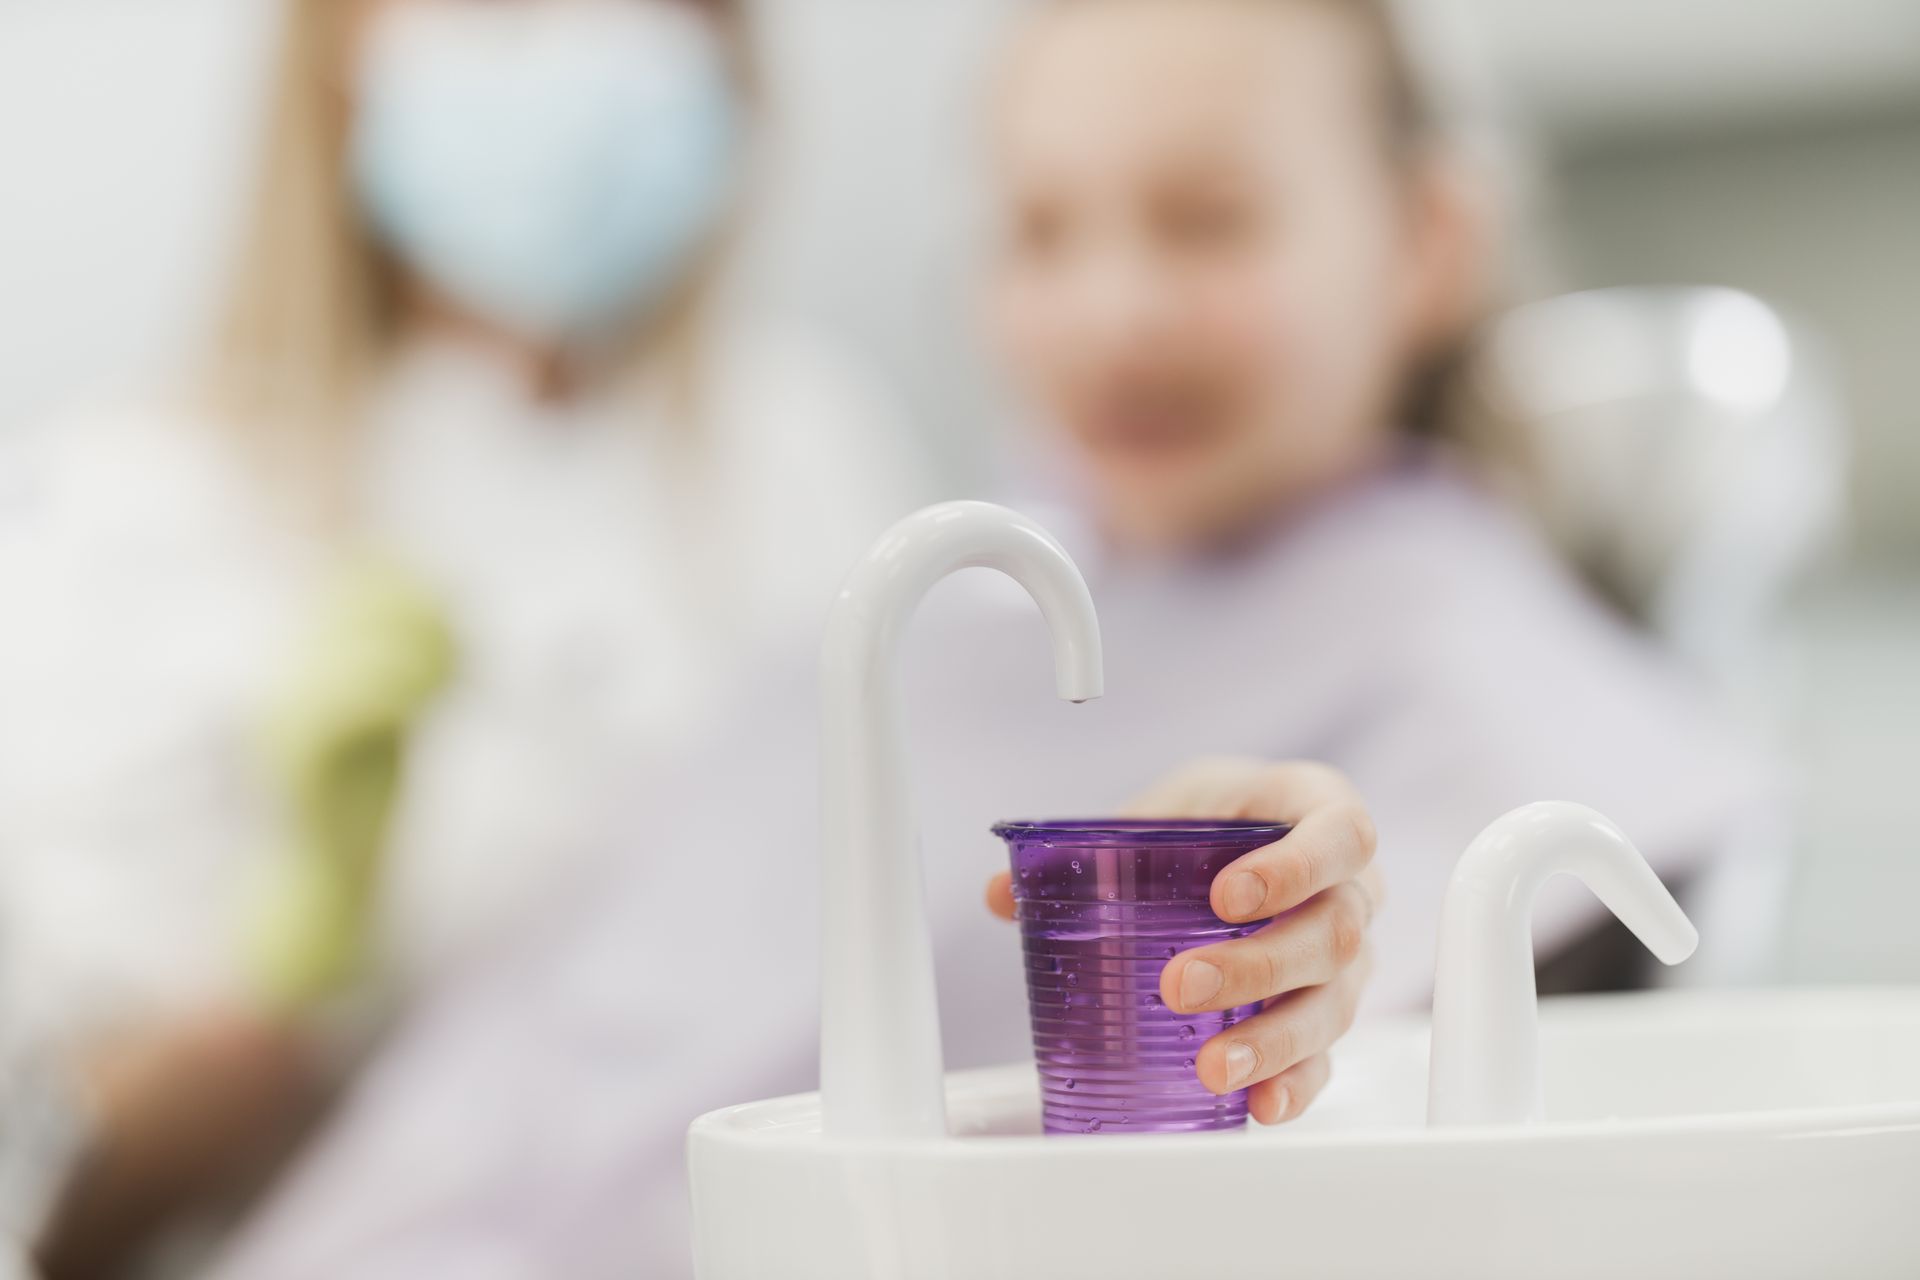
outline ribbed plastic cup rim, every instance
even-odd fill
[[[992,826],[991,833],[1005,840],[1045,840],[1053,844],[1094,846],[1111,845],[1137,846],[1161,844],[1189,846],[1207,844],[1242,844],[1251,839],[1277,841],[1291,831],[1291,825],[1259,820],[1225,819],[1066,819],[1005,821]]]

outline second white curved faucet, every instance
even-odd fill
[[[1543,801],[1514,810],[1483,830],[1456,864],[1442,910],[1436,969],[1429,1072],[1429,1124],[1522,1124],[1544,1117],[1537,1048],[1537,1004],[1531,931],[1532,906],[1537,889],[1554,874],[1571,874],[1582,880],[1664,964],[1677,964],[1693,953],[1698,933],[1646,860],[1611,821],[1584,805]]]

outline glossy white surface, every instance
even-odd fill
[[[1536,992],[1531,923],[1536,892],[1552,875],[1569,874],[1584,882],[1664,964],[1676,964],[1691,955],[1700,941],[1697,932],[1650,865],[1614,823],[1588,807],[1564,802],[1538,802],[1504,815],[1479,835],[1456,864],[1443,905],[1436,964],[1428,1115],[1434,1125],[1529,1123],[1543,1118],[1542,1087],[1537,1063]]]
[[[1333,1084],[1305,1118],[1284,1128],[1227,1135],[1072,1139],[1039,1137],[1037,1086],[1027,1066],[956,1075],[947,1083],[952,1139],[855,1140],[822,1134],[817,1094],[713,1112],[694,1125],[690,1145],[699,1272],[707,1280],[761,1277],[1125,1280],[1156,1275],[1521,1278],[1650,1276],[1907,1277],[1920,1273],[1920,1219],[1910,1207],[1920,1176],[1920,990],[1887,988],[1734,993],[1681,992],[1543,1001],[1539,1043],[1547,1106],[1543,1122],[1530,1126],[1428,1129],[1424,1124],[1427,1024],[1418,1020],[1363,1026],[1336,1050]]]
[[[852,572],[829,617],[823,649],[822,837],[823,911],[822,1107],[831,1130],[840,1135],[934,1138],[945,1133],[934,967],[921,858],[911,806],[898,700],[896,653],[902,629],[928,590],[941,579],[966,567],[993,567],[1017,581],[1036,600],[1049,627],[1060,697],[1083,702],[1102,692],[1102,650],[1095,608],[1080,572],[1052,536],[1025,517],[989,503],[953,502],[924,509],[893,526]]]

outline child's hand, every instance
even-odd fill
[[[1181,1012],[1215,1011],[1263,1001],[1265,1010],[1209,1040],[1196,1059],[1196,1073],[1209,1090],[1221,1094],[1250,1085],[1249,1112],[1262,1123],[1275,1124],[1298,1116],[1324,1086],[1329,1072],[1327,1050],[1349,1028],[1371,967],[1366,932],[1384,896],[1382,879],[1371,865],[1376,843],[1372,821],[1352,785],[1336,770],[1314,763],[1211,758],[1195,762],[1159,782],[1125,809],[1126,817],[1162,819],[1252,819],[1293,824],[1286,838],[1243,856],[1217,873],[1210,892],[1213,911],[1229,923],[1280,917],[1248,937],[1189,950],[1171,959],[1161,973],[1161,995],[1168,1008]],[[997,915],[1014,918],[1009,873],[1001,872],[988,883],[988,904]]]

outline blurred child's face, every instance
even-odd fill
[[[994,326],[1020,380],[1068,437],[1110,530],[1128,540],[1166,545],[1218,539],[1365,468],[1387,448],[1405,370],[1420,339],[1420,256],[1406,177],[1388,157],[1373,53],[1363,32],[1329,5],[1265,0],[1080,0],[1050,6],[1027,22],[1014,50],[996,120],[1005,234],[993,298]]]

